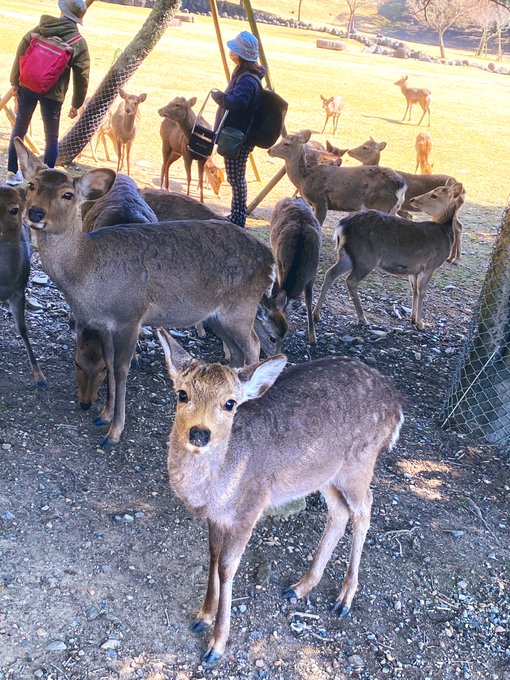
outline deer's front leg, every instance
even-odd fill
[[[209,544],[210,558],[207,590],[203,605],[192,627],[193,632],[202,632],[206,627],[212,623],[216,614],[218,606],[220,584],[218,570],[219,557],[223,543],[223,530],[208,519],[209,535]]]
[[[219,594],[218,607],[214,629],[208,648],[202,659],[203,663],[213,664],[220,659],[224,652],[230,631],[230,622],[233,580],[243,553],[252,531],[253,525],[250,525],[247,529],[243,527],[237,527],[234,532],[224,534],[222,547],[220,552],[218,564],[219,588]]]

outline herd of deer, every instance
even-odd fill
[[[211,665],[223,655],[229,634],[233,579],[254,526],[266,509],[320,490],[328,505],[328,517],[321,542],[305,576],[284,591],[284,597],[305,597],[320,580],[327,563],[350,518],[353,528],[350,558],[334,611],[345,618],[357,589],[360,558],[370,521],[372,473],[378,454],[396,443],[403,420],[401,398],[388,380],[358,360],[336,356],[303,363],[283,370],[288,359],[280,352],[288,327],[289,301],[305,295],[309,342],[316,342],[315,326],[327,291],[336,277],[344,275],[359,321],[367,323],[356,289],[360,281],[375,269],[410,278],[413,299],[411,320],[422,329],[422,302],[431,276],[447,259],[459,259],[461,226],[457,214],[464,200],[464,186],[447,175],[415,175],[379,166],[379,156],[385,145],[372,139],[347,153],[363,163],[357,167],[341,167],[341,153],[330,145],[327,151],[310,144],[310,130],[285,136],[269,150],[270,156],[284,159],[287,174],[303,198],[283,198],[274,208],[270,224],[270,247],[192,198],[160,189],[139,189],[132,179],[108,169],[93,169],[76,179],[64,170],[49,169],[17,138],[15,144],[27,189],[0,186],[0,299],[9,301],[18,331],[25,344],[36,384],[47,386],[29,342],[23,312],[30,262],[28,226],[35,232],[42,266],[68,301],[77,331],[76,364],[79,405],[89,408],[106,378],[106,402],[95,424],[110,426],[101,446],[118,443],[125,424],[126,381],[141,325],[155,325],[178,402],[169,441],[168,470],[173,490],[193,512],[208,520],[210,559],[207,593],[192,630],[199,632],[211,624],[215,625],[203,661]],[[195,101],[178,97],[161,110],[164,157],[160,183],[168,184],[168,167],[182,154],[187,164],[186,138],[193,124],[190,112]],[[205,363],[189,355],[162,326],[185,327],[203,323],[223,341],[231,366]],[[329,209],[348,212],[335,229],[336,261],[327,273],[314,310],[312,300],[320,253],[322,224]],[[120,170],[123,144],[128,168],[132,135],[115,136]],[[134,97],[122,92],[124,116],[133,115],[145,95]],[[402,210],[427,212],[432,219],[415,222]],[[117,130],[119,117],[113,114],[110,125]],[[268,357],[259,361],[261,347]],[[322,99],[329,104],[341,98]]]

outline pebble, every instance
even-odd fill
[[[11,512],[9,511],[5,511],[7,512],[3,513],[2,518],[5,521],[12,521],[15,519],[15,515]]]
[[[49,277],[45,274],[41,273],[33,276],[30,283],[42,286],[47,286],[49,282]]]
[[[108,638],[105,642],[101,644],[100,648],[102,649],[109,650],[115,650],[119,647],[121,643],[119,639],[113,638]]]
[[[8,451],[9,450],[12,448],[12,445],[8,443],[3,443],[2,446],[2,450]]]
[[[358,655],[355,654],[348,657],[348,661],[353,667],[358,668],[364,668],[365,664],[365,663],[362,657]]]
[[[47,651],[63,651],[67,649],[67,645],[62,641],[54,641],[50,643],[45,647],[46,652]]]
[[[44,305],[41,304],[35,297],[31,296],[27,296],[26,301],[26,305],[29,310],[35,311],[42,310],[44,309]]]

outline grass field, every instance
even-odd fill
[[[431,134],[433,139],[432,159],[435,171],[453,174],[465,184],[470,202],[484,206],[502,206],[506,203],[510,173],[510,139],[504,132],[510,107],[510,78],[472,68],[452,67],[364,54],[359,43],[351,42],[345,52],[336,52],[317,49],[315,43],[318,33],[261,25],[260,29],[274,85],[290,104],[287,122],[289,132],[309,127],[322,142],[331,135],[318,135],[324,124],[319,94],[341,94],[346,102],[336,139],[339,146],[356,146],[370,136],[389,143],[382,159],[386,165],[408,171],[414,171],[414,140],[419,129],[415,124],[401,123],[406,101],[393,82],[407,72],[411,85],[430,87],[433,94]],[[159,176],[160,148],[158,108],[177,95],[197,96],[200,104],[211,87],[224,87],[225,81],[211,19],[197,16],[194,22],[170,29],[125,87],[131,93],[148,92],[147,102],[143,105],[141,126],[133,151],[136,170],[142,183],[151,183]],[[92,61],[90,92],[94,90],[111,63],[115,50],[128,44],[147,16],[149,10],[96,2],[88,12],[83,30],[89,44]],[[13,0],[4,0],[0,30],[0,94],[7,90],[12,59],[21,35],[36,24],[40,14],[54,12],[54,2],[30,0],[21,5]],[[256,161],[264,183],[279,167],[280,161],[270,159],[263,150],[256,150]],[[221,20],[224,41],[246,26],[233,20]],[[5,151],[10,127],[5,116],[0,115],[0,151]],[[42,130],[37,116],[34,116],[34,138],[42,143]],[[289,194],[290,186],[285,179],[274,196]],[[171,177],[182,182],[183,168],[179,161]],[[250,195],[257,193],[259,185],[251,181]],[[210,120],[214,115],[214,104],[205,114]],[[417,122],[419,113],[415,110],[412,121]],[[63,128],[71,123],[64,117]]]

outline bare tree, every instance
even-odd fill
[[[508,7],[501,4],[497,3],[494,14],[494,24],[497,42],[497,60],[501,62],[503,58],[502,39],[502,34],[510,25],[510,12]]]
[[[444,42],[444,33],[455,24],[461,20],[470,9],[479,0],[407,0],[408,7],[414,17],[424,25],[429,27],[437,32],[438,36],[441,58],[446,58]]]
[[[299,22],[301,19],[301,10],[302,0],[298,0],[298,6],[297,21]]]
[[[496,11],[498,8],[492,0],[481,0],[472,8],[466,19],[481,29],[481,34],[480,41],[474,56],[487,55],[488,48],[488,44],[494,25],[494,19]]]
[[[348,23],[347,32],[348,38],[355,30],[355,16],[359,9],[363,7],[372,6],[376,4],[375,0],[343,0],[348,7],[349,11],[349,19]]]

